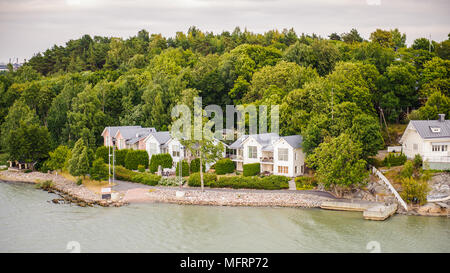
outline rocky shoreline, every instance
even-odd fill
[[[73,203],[82,207],[89,206],[94,206],[96,205],[105,207],[112,206],[118,207],[127,204],[121,200],[117,201],[107,200],[102,199],[100,194],[97,194],[89,190],[82,185],[78,185],[74,182],[67,179],[59,175],[36,172],[24,173],[25,172],[7,170],[0,172],[0,180],[3,180],[7,182],[18,182],[31,183],[35,184],[46,181],[52,181],[52,186],[49,188],[43,189],[49,192],[57,194],[62,198],[56,198],[51,201],[54,203]]]
[[[275,192],[229,191],[208,190],[203,192],[199,190],[189,189],[180,190],[175,188],[171,188],[163,189],[160,188],[156,189],[133,189],[127,191],[123,198],[124,202],[135,203],[144,203],[148,202],[155,203],[167,203],[189,205],[233,206],[268,207],[320,208],[322,202],[331,200],[330,198],[309,194],[301,194],[293,192]]]

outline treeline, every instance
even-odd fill
[[[328,137],[337,137],[344,133],[362,145],[361,155],[366,158],[383,145],[379,118],[382,112],[388,122],[395,123],[406,121],[409,115],[420,119],[435,119],[438,113],[450,114],[449,88],[450,41],[430,42],[425,38],[415,40],[410,48],[405,45],[406,36],[397,30],[375,30],[368,40],[363,39],[355,29],[343,34],[332,33],[327,39],[314,35],[297,34],[293,29],[280,31],[275,30],[260,34],[239,30],[214,34],[191,27],[187,33],[178,32],[175,37],[168,38],[142,30],[135,36],[126,39],[85,35],[77,40],[71,40],[64,46],[56,46],[36,55],[17,71],[0,74],[0,148],[7,152],[22,145],[33,146],[29,139],[17,144],[17,135],[49,135],[48,146],[52,149],[63,144],[72,147],[80,137],[92,149],[102,144],[101,133],[105,126],[140,125],[166,130],[172,121],[170,115],[171,108],[178,103],[192,104],[193,96],[201,96],[204,104],[257,104],[280,104],[281,134],[302,134],[305,139],[305,149],[309,154]],[[29,154],[25,160],[35,160],[37,156]]]

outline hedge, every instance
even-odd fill
[[[389,153],[383,160],[382,162],[383,166],[387,166],[389,167],[396,166],[400,166],[404,164],[407,160],[407,159],[406,155],[402,154],[403,153],[399,154]]]
[[[235,164],[232,160],[228,158],[218,160],[215,164],[215,168],[216,174],[220,175],[224,174],[233,173],[235,170]]]
[[[274,175],[263,177],[264,178],[256,177],[230,176],[222,177],[217,180],[217,175],[209,173],[204,173],[204,185],[208,187],[215,188],[229,188],[238,189],[242,188],[251,189],[264,189],[268,190],[289,189],[289,178],[284,176],[280,176]],[[200,177],[199,173],[194,173],[189,177],[188,181],[188,185],[192,187],[200,187]]]
[[[153,186],[158,184],[161,179],[161,177],[155,174],[143,173],[134,172],[125,168],[121,166],[117,166],[115,169],[115,175],[118,180],[128,181],[133,182],[140,183]]]
[[[254,176],[260,174],[260,163],[253,163],[249,164],[244,164],[243,167],[243,175],[246,176]]]
[[[128,169],[133,170],[137,170],[139,165],[143,165],[146,169],[148,166],[149,161],[148,158],[148,154],[146,150],[129,150],[125,158],[125,167]]]
[[[122,149],[114,152],[114,156],[116,164],[117,165],[124,166],[125,168],[125,159],[127,154],[129,150],[130,149]]]
[[[189,169],[190,167],[188,162],[184,160],[182,162],[182,176],[185,177],[189,176]],[[179,176],[179,170],[180,162],[178,162],[176,168],[176,176]]]
[[[101,146],[99,147],[98,147],[95,153],[95,159],[99,159],[100,158],[102,159],[104,163],[108,163],[109,162],[108,159],[109,150],[107,146]]]
[[[193,173],[200,172],[200,159],[198,158],[196,158],[192,160],[190,164],[190,172]],[[203,161],[203,172],[205,172],[205,164]]]
[[[192,173],[189,177],[188,181],[188,185],[192,187],[199,187],[201,186],[200,173],[196,172],[198,173]],[[204,185],[205,186],[209,186],[217,181],[217,175],[213,173],[203,173]]]
[[[162,168],[171,168],[173,163],[173,160],[170,154],[166,153],[162,154],[156,154],[152,155],[150,162],[150,172],[153,173],[154,173],[159,170],[158,169],[159,166],[162,166]]]

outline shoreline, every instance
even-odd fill
[[[183,205],[222,206],[231,206],[236,207],[240,206],[251,207],[321,208],[322,203],[329,201],[356,202],[371,202],[355,199],[341,199],[329,196],[315,192],[306,192],[285,190],[269,191],[246,189],[205,188],[203,192],[198,188],[185,187],[153,186],[124,181],[117,181],[126,187],[115,190],[113,185],[113,192],[118,193],[118,198],[114,200],[105,200],[101,198],[101,194],[96,193],[88,189],[82,185],[78,186],[75,182],[69,180],[59,175],[36,172],[27,173],[9,170],[0,172],[0,181],[6,183],[17,183],[34,184],[48,180],[53,181],[53,187],[48,191],[58,194],[61,198],[51,200],[55,203],[66,202],[71,202],[83,207],[97,205],[107,207],[118,207],[129,204],[156,203],[163,203]],[[407,212],[400,208],[394,213],[399,215],[418,216],[447,217],[449,213],[442,211],[425,211],[420,209],[428,205],[417,207],[409,205],[409,209]]]

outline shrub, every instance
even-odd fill
[[[114,151],[114,153],[115,161],[116,165],[124,166],[125,168],[125,159],[127,154],[129,150],[130,149],[122,149],[120,150]]]
[[[385,157],[382,162],[383,166],[400,166],[404,164],[407,160],[406,155],[402,154],[403,153],[397,154],[393,153],[389,153],[388,156]]]
[[[53,151],[49,153],[50,157],[46,162],[46,165],[47,169],[56,170],[61,170],[67,167],[68,165],[68,161],[71,157],[71,151],[68,147],[64,145],[60,145]]]
[[[416,154],[413,160],[413,164],[415,169],[417,170],[421,168],[423,164],[423,160],[420,154]]]
[[[82,185],[83,181],[81,178],[78,178],[76,182],[76,183],[78,186]]]
[[[148,155],[147,151],[143,150],[129,150],[125,158],[125,166],[127,169],[134,170],[138,169],[138,165],[143,165],[146,169],[148,166]]]
[[[208,186],[219,188],[232,188],[237,189],[241,188],[254,189],[261,189],[272,190],[285,189],[289,188],[289,183],[288,185],[289,178],[284,176],[270,175],[272,176],[267,176],[262,178],[258,177],[230,176],[232,177],[221,177],[216,183],[212,183]]]
[[[185,177],[189,176],[189,167],[190,167],[188,162],[184,160],[182,162],[182,176]],[[179,172],[180,162],[178,162],[176,168],[176,176],[179,176]]]
[[[102,146],[98,147],[95,153],[95,159],[102,159],[104,163],[108,163],[109,162],[108,158],[109,152],[109,147],[105,146]]]
[[[47,181],[40,182],[35,185],[35,188],[44,189],[42,190],[47,190],[51,189],[54,185],[52,181],[50,180],[45,180]]]
[[[299,190],[307,190],[312,189],[318,185],[317,181],[316,181],[315,177],[305,176],[300,176],[295,178],[296,188]]]
[[[179,177],[162,177],[158,183],[158,185],[165,186],[179,186],[180,184],[180,182]],[[182,184],[184,184],[185,180],[183,177]]]
[[[200,159],[198,158],[193,159],[190,163],[190,172],[193,173],[200,172]],[[203,161],[203,172],[205,172],[205,164]]]
[[[414,168],[413,162],[409,161],[407,161],[404,165],[400,173],[400,176],[404,178],[412,177],[413,176]]]
[[[220,175],[224,174],[233,173],[235,170],[235,164],[232,160],[228,158],[218,160],[215,164],[215,168],[216,174]]]
[[[138,171],[141,172],[145,172],[145,166],[143,165],[138,165]]]
[[[93,163],[90,171],[90,175],[92,179],[99,181],[103,180],[108,178],[108,166],[104,163],[103,158],[97,158]]]
[[[196,172],[198,173],[192,173],[189,177],[188,181],[188,185],[192,187],[199,187],[201,186],[200,173]],[[204,173],[203,176],[204,182],[204,186],[209,186],[217,181],[217,175],[212,173]]]
[[[249,164],[244,164],[243,167],[243,175],[246,176],[254,176],[260,173],[260,163],[253,163]]]
[[[128,181],[133,182],[140,183],[153,186],[158,184],[158,183],[161,178],[160,176],[154,174],[146,173],[140,173],[129,170],[121,166],[117,166],[115,170],[115,175],[118,180]]]
[[[26,173],[31,173],[33,171],[31,169],[27,169],[23,172]]]
[[[159,170],[158,169],[159,166],[162,166],[162,168],[171,168],[173,163],[173,160],[170,154],[166,153],[162,154],[156,154],[152,155],[150,162],[150,172],[153,173],[154,173]]]
[[[430,190],[430,189],[427,182],[420,181],[416,181],[414,178],[410,177],[408,178],[404,178],[402,181],[402,191],[400,194],[403,199],[404,200],[409,203],[422,204],[420,205],[425,204],[427,199],[427,195]]]

